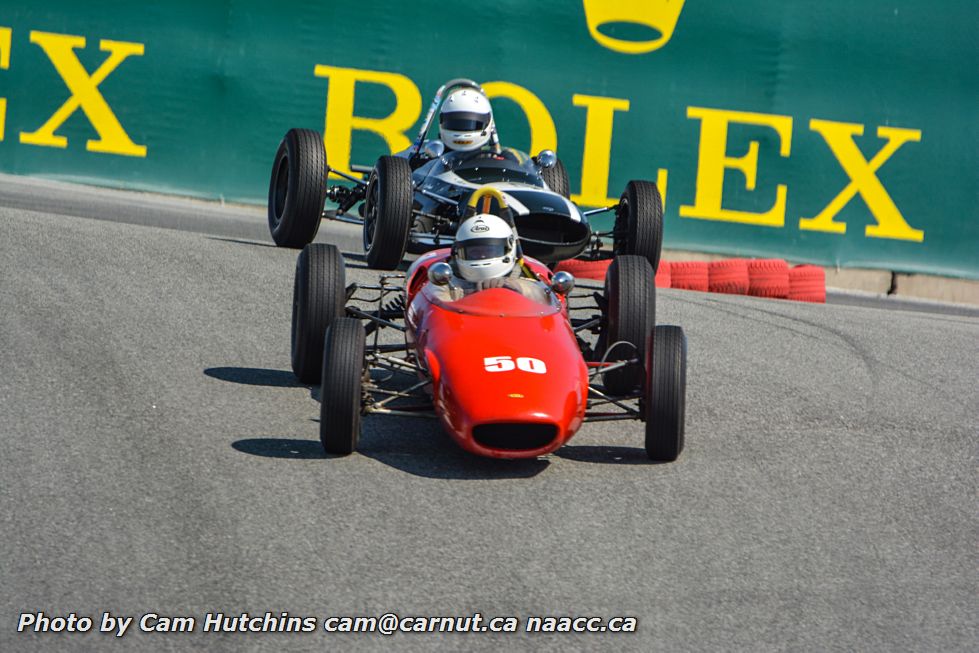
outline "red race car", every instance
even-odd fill
[[[651,460],[675,461],[684,445],[686,339],[680,326],[655,326],[654,271],[644,256],[621,255],[610,265],[603,288],[574,288],[574,278],[527,256],[523,260],[523,292],[508,287],[490,288],[458,297],[448,291],[450,249],[435,250],[417,259],[404,274],[382,274],[377,285],[345,284],[344,261],[335,245],[307,244],[297,261],[292,320],[292,366],[299,379],[308,384],[322,383],[320,433],[326,452],[350,455],[356,448],[364,415],[425,416],[437,418],[457,443],[470,453],[497,458],[529,458],[548,454],[565,444],[586,421],[635,420],[645,421],[645,448]],[[397,343],[381,337],[383,331],[403,331]]]

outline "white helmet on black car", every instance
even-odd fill
[[[490,140],[493,127],[493,118],[489,100],[478,90],[466,88],[451,92],[441,106],[439,119],[441,140],[447,148],[460,151],[471,151],[480,148]]]
[[[508,275],[514,268],[516,261],[516,241],[514,231],[502,218],[489,214],[481,214],[465,220],[458,229],[453,246],[454,261],[457,274],[467,281],[476,283]]]

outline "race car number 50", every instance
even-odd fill
[[[541,360],[529,357],[519,357],[514,360],[511,356],[496,356],[484,358],[484,367],[487,372],[506,372],[518,369],[522,371],[537,374],[545,374],[547,371],[546,364]]]

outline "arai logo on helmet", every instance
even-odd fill
[[[489,231],[490,227],[483,222],[479,221],[471,227],[471,232],[475,232],[480,233]]]

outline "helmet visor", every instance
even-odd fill
[[[467,240],[457,244],[456,249],[457,254],[462,260],[471,261],[477,261],[505,257],[508,251],[508,239],[502,238],[480,238]]]
[[[440,126],[449,131],[467,132],[480,131],[484,130],[489,123],[490,115],[470,112],[452,112],[450,113],[442,113],[440,117]]]

